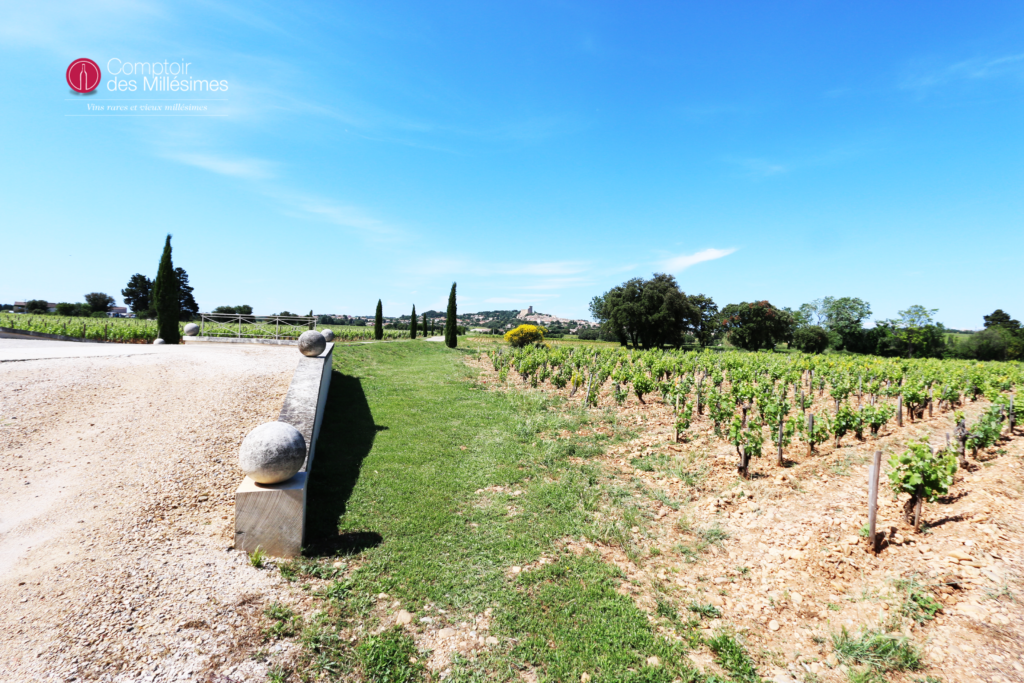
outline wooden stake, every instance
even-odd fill
[[[929,418],[933,417],[933,388],[929,388],[928,412]]]
[[[902,393],[898,397],[896,416],[898,426],[901,427],[903,426],[903,404]]]
[[[876,533],[877,509],[877,500],[881,460],[882,452],[879,450],[874,451],[873,464],[869,471],[869,538],[871,542],[872,550],[876,555],[880,550],[880,543],[881,537]]]
[[[814,417],[813,413],[807,416],[808,441],[809,443],[808,455],[813,454],[814,446]]]
[[[1009,431],[1011,435],[1014,433],[1015,423],[1014,397],[1011,396],[1009,406]]]
[[[783,439],[785,419],[780,416],[778,439],[778,451],[777,455],[778,461],[778,466],[784,466],[783,445]]]
[[[679,439],[678,420],[678,407],[679,399],[678,394],[675,397],[674,420],[674,439],[673,443],[678,443]]]

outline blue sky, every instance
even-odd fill
[[[116,296],[134,272],[154,273],[165,233],[174,234],[175,262],[188,270],[201,308],[248,302],[259,314],[279,311],[370,314],[380,297],[387,315],[443,307],[454,279],[463,311],[532,306],[561,316],[586,316],[589,299],[630,277],[670,271],[687,293],[707,293],[720,304],[763,299],[792,308],[819,296],[858,296],[870,302],[877,319],[916,303],[939,309],[937,318],[951,327],[976,328],[995,307],[1024,316],[1024,182],[1024,5],[1018,2],[427,3],[171,2],[114,1],[6,3],[0,8],[0,54],[4,61],[0,186],[3,233],[0,303],[27,297],[77,301],[89,290]],[[106,89],[109,59],[137,62],[187,61],[194,78],[228,80],[228,92],[196,94],[112,93]],[[210,116],[85,116],[87,106],[175,104],[207,105]],[[74,95],[64,81],[65,68],[80,56],[99,62],[105,83],[91,96]]]

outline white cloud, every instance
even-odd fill
[[[189,154],[174,153],[164,154],[165,158],[223,175],[251,180],[262,180],[274,177],[273,164],[264,160],[249,158],[230,159],[208,154]]]
[[[669,272],[679,272],[699,263],[719,259],[729,255],[735,252],[736,248],[723,249],[709,248],[692,254],[676,256],[662,262],[662,267]]]
[[[957,81],[981,80],[992,79],[1007,76],[1024,76],[1024,53],[991,58],[977,58],[966,60],[936,69],[924,70],[919,69],[905,77],[899,85],[902,89],[915,91],[922,94],[931,89]]]
[[[748,175],[760,178],[765,178],[785,173],[790,169],[782,164],[758,158],[748,158],[735,161],[735,163],[745,170]]]

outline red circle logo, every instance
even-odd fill
[[[79,93],[86,93],[95,90],[101,82],[101,72],[97,63],[90,59],[86,58],[80,58],[72,62],[67,69],[66,74],[66,79],[69,86],[75,91]]]

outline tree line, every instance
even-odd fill
[[[984,317],[986,329],[961,341],[933,317],[937,311],[916,304],[900,312],[897,318],[877,321],[870,328],[864,324],[871,316],[870,303],[855,297],[826,297],[806,303],[796,310],[774,306],[767,300],[729,304],[720,309],[711,298],[703,294],[688,295],[681,291],[673,275],[655,273],[650,279],[634,278],[592,299],[589,311],[601,326],[589,336],[644,349],[681,346],[687,344],[706,347],[724,340],[734,346],[748,350],[775,349],[782,344],[810,353],[821,353],[827,350],[895,357],[965,358],[983,360],[1008,360],[1024,358],[1024,331],[1020,323],[1000,309]]]

